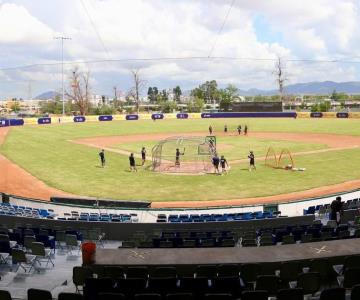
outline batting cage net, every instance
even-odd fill
[[[157,172],[172,173],[179,173],[200,174],[212,172],[212,158],[216,150],[216,144],[213,139],[209,139],[208,137],[202,137],[181,136],[177,137],[171,137],[161,141],[152,148],[152,170]]]

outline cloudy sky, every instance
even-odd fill
[[[179,84],[183,90],[191,89],[206,80],[216,79],[221,86],[231,83],[243,89],[254,88],[275,89],[274,68],[274,58],[280,55],[286,63],[286,70],[289,83],[330,80],[339,81],[349,81],[360,80],[360,43],[360,7],[359,0],[164,0],[0,0],[0,98],[36,96],[40,92],[61,89],[61,44],[53,37],[60,36],[72,37],[64,42],[64,61],[77,63],[65,65],[65,79],[68,86],[67,76],[76,64],[83,70],[90,70],[92,77],[92,89],[94,93],[111,95],[114,86],[125,93],[131,86],[130,70],[138,68],[148,85],[169,88]],[[170,58],[163,60],[151,60],[154,58]]]

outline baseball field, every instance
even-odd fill
[[[0,149],[0,153],[12,164],[29,174],[49,187],[69,194],[113,199],[148,200],[156,202],[173,201],[179,202],[190,201],[206,202],[214,200],[238,200],[249,198],[290,194],[301,195],[301,191],[309,191],[308,196],[314,195],[310,191],[331,191],[334,185],[342,189],[360,187],[360,119],[199,119],[177,120],[166,119],[154,122],[150,120],[77,123],[52,125],[12,127],[4,136]],[[161,140],[173,136],[207,136],[208,125],[212,125],[217,141],[217,149],[220,155],[225,155],[231,167],[227,175],[221,176],[206,174],[201,176],[189,175],[172,175],[153,172],[148,167],[151,163],[151,148]],[[302,172],[288,171],[270,168],[264,165],[264,157],[270,146],[279,152],[283,149],[288,149],[292,154],[296,167],[307,168]],[[146,147],[148,159],[144,167],[137,166],[138,172],[129,172],[129,153],[134,152],[139,166],[141,162],[139,155],[141,147]],[[247,155],[250,150],[254,151],[257,170],[249,173]],[[101,169],[98,154],[101,148],[105,149],[106,167]],[[6,183],[10,185],[17,175],[13,175],[3,166],[1,172],[7,176]],[[237,134],[236,129],[239,124],[248,126],[249,132],[247,136]],[[225,123],[228,127],[228,133],[223,132]]]

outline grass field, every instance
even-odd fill
[[[229,160],[246,158],[248,150],[254,150],[257,156],[263,156],[268,146],[272,145],[276,148],[288,148],[293,152],[316,150],[325,148],[325,145],[260,139],[251,137],[251,131],[312,133],[310,132],[360,136],[360,120],[324,119],[226,119],[218,119],[206,120],[174,120],[126,122],[122,121],[98,123],[66,124],[59,126],[29,126],[12,128],[5,142],[0,148],[0,152],[32,174],[51,186],[74,194],[117,199],[140,199],[153,201],[230,199],[257,196],[273,195],[312,188],[360,178],[360,149],[354,149],[296,156],[296,165],[307,168],[306,172],[290,172],[266,168],[259,160],[256,172],[248,172],[246,163],[234,164],[227,176],[206,175],[202,176],[176,176],[154,173],[140,168],[138,173],[128,173],[128,157],[120,154],[107,152],[107,165],[105,169],[99,168],[98,153],[97,149],[71,143],[70,140],[88,137],[162,133],[202,132],[206,135],[207,128],[211,123],[215,132],[222,131],[225,121],[230,131],[234,131],[239,123],[249,125],[250,136],[242,139],[235,137],[220,137],[217,145],[224,145],[222,152]],[[156,141],[143,142],[113,145],[121,149],[139,152],[141,146],[151,147]]]

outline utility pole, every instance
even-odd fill
[[[117,100],[117,86],[115,86],[113,87],[114,91],[114,100]]]
[[[63,108],[62,113],[64,117],[65,115],[65,105],[64,92],[64,60],[63,54],[64,46],[64,40],[71,40],[71,38],[69,37],[61,36],[57,36],[59,37],[55,37],[55,39],[60,40],[61,40],[61,57],[62,65],[61,63],[62,77],[62,104]]]
[[[28,100],[32,100],[32,88],[31,79],[28,83]]]

